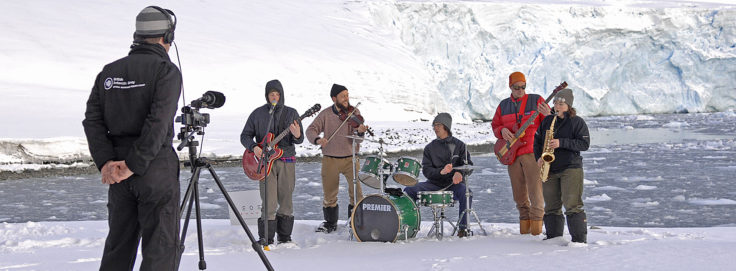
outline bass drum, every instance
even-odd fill
[[[358,241],[363,242],[379,241],[380,242],[394,242],[398,240],[404,240],[415,237],[420,228],[421,219],[419,210],[413,200],[404,194],[400,196],[373,194],[365,197],[357,204],[351,219],[351,224],[354,235]]]

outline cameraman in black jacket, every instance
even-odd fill
[[[105,244],[100,270],[132,270],[140,240],[142,253],[141,270],[176,270],[179,253],[179,159],[172,146],[173,124],[182,82],[180,71],[170,60],[167,53],[173,40],[176,19],[171,11],[149,5],[137,15],[134,41],[128,56],[106,65],[98,75],[88,100],[83,124],[91,155],[102,175],[102,183],[109,185],[108,195],[109,231]]]
[[[582,195],[583,191],[583,180],[582,157],[579,152],[589,150],[590,140],[588,128],[584,120],[576,115],[576,110],[572,106],[574,97],[571,89],[563,89],[556,94],[554,100],[554,109],[555,113],[544,118],[537,131],[534,138],[534,150],[535,156],[541,168],[542,162],[541,156],[544,148],[545,136],[551,125],[553,118],[557,118],[553,132],[553,138],[549,143],[554,152],[555,160],[550,164],[549,177],[543,184],[543,192],[545,204],[545,213],[543,219],[546,230],[546,239],[562,236],[565,222],[565,218],[562,214],[562,206],[564,205],[567,218],[568,230],[572,238],[572,242],[587,243],[587,219],[583,207]]]

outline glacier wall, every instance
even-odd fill
[[[736,10],[727,8],[636,8],[632,7],[543,5],[459,2],[445,3],[411,2],[367,2],[371,17],[376,26],[392,32],[421,59],[449,110],[462,115],[464,119],[491,120],[498,102],[510,95],[507,76],[514,71],[526,73],[528,84],[527,93],[536,93],[546,97],[561,81],[567,81],[576,96],[574,106],[582,115],[594,115],[720,111],[736,108],[736,51]]]

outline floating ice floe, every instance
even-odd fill
[[[736,201],[729,199],[721,199],[723,198],[717,199],[708,199],[692,198],[687,202],[689,203],[697,205],[736,205]]]
[[[634,188],[637,190],[653,190],[658,188],[655,186],[641,185],[639,185]]]
[[[585,200],[587,202],[596,202],[609,201],[613,199],[606,194],[601,194],[603,195],[599,195],[588,197],[586,197]]]

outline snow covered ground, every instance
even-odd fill
[[[489,236],[478,235],[468,238],[446,237],[441,241],[425,237],[430,223],[424,224],[417,238],[395,243],[359,243],[348,239],[348,234],[341,220],[339,231],[335,234],[313,233],[319,221],[295,221],[294,244],[275,245],[265,254],[275,270],[573,270],[731,270],[736,263],[733,250],[736,245],[736,227],[690,228],[629,228],[607,227],[589,230],[589,245],[569,244],[569,236],[542,241],[541,237],[519,236],[517,225],[492,223],[483,224]],[[0,224],[0,270],[93,270],[98,268],[107,227],[104,221],[86,221],[82,222],[32,222],[17,224]],[[240,226],[231,226],[227,220],[203,220],[204,252],[208,270],[265,270],[263,263],[254,251],[246,234]],[[186,239],[186,248],[180,270],[197,270],[199,259],[196,234],[193,230]]]

